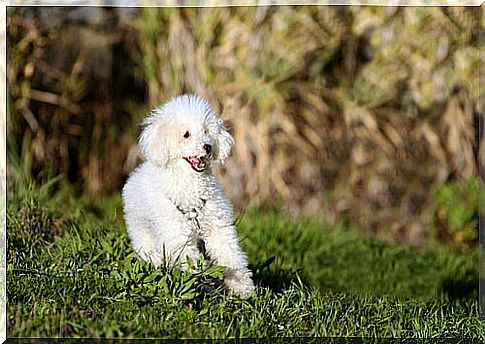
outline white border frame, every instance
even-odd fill
[[[7,317],[6,310],[6,167],[6,119],[7,111],[6,50],[6,22],[7,6],[97,6],[120,7],[215,7],[279,5],[362,5],[385,6],[473,6],[480,7],[485,0],[371,0],[367,1],[349,0],[231,0],[104,0],[67,0],[63,1],[49,0],[0,0],[0,50],[2,54],[0,61],[0,189],[0,298],[0,344],[6,340]],[[479,297],[485,291],[479,290]],[[485,259],[481,254],[480,259]]]

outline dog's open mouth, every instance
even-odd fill
[[[191,156],[189,157],[184,157],[184,158],[191,166],[196,172],[200,172],[199,173],[204,171],[206,167],[206,162],[202,159],[197,157]]]

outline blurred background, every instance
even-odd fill
[[[8,116],[7,120],[8,190],[13,193],[28,178],[41,183],[59,174],[75,195],[95,201],[118,194],[128,175],[141,161],[136,145],[140,122],[150,109],[181,93],[192,92],[205,96],[226,122],[237,142],[231,158],[216,172],[239,212],[247,208],[276,209],[294,216],[319,215],[329,224],[343,223],[358,228],[364,233],[386,241],[418,245],[434,240],[453,244],[465,251],[477,244],[479,164],[485,151],[479,136],[483,107],[479,84],[479,51],[484,45],[479,39],[485,27],[483,8],[443,7],[275,6],[267,7],[197,8],[130,8],[62,7],[8,8],[7,43]]]

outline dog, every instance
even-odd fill
[[[212,163],[222,164],[229,155],[234,144],[233,138],[206,100],[199,96],[190,94],[174,97],[162,106],[156,108],[144,119],[138,143],[140,150],[146,161],[134,170],[124,186],[122,193],[125,220],[129,237],[132,245],[141,258],[157,267],[162,264],[183,269],[188,269],[187,258],[195,262],[202,255],[208,257],[209,261],[224,268],[224,284],[229,293],[241,297],[249,297],[255,289],[247,257],[239,245],[235,224],[232,205],[225,195],[223,189],[214,176],[211,170]]]

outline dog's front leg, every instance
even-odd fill
[[[248,261],[246,255],[240,247],[236,233],[236,229],[234,225],[224,225],[220,223],[211,223],[211,229],[205,237],[205,247],[208,255],[215,264],[226,268],[224,275],[224,282],[227,290],[232,294],[242,297],[248,297],[254,291],[255,287],[252,278],[252,273],[248,268]]]

